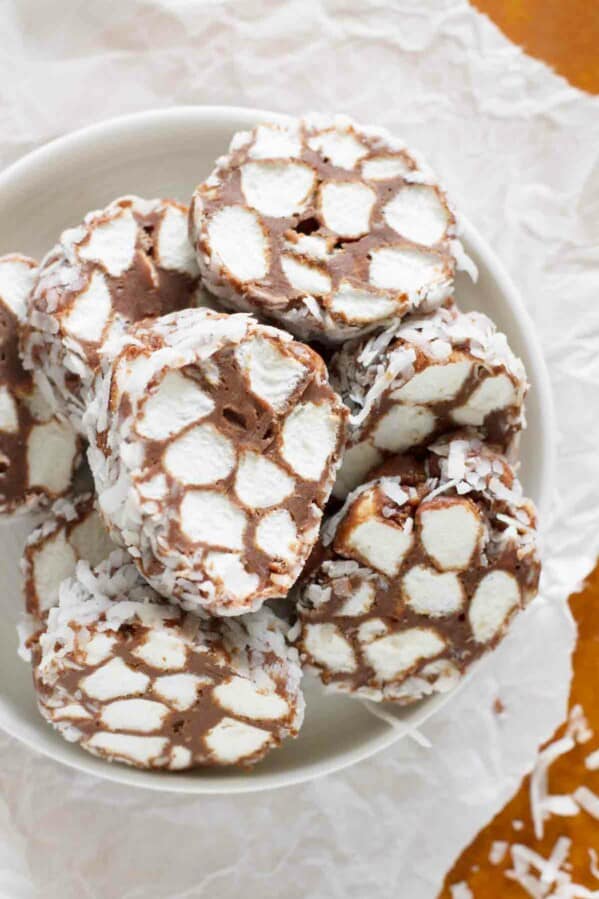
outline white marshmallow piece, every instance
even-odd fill
[[[207,554],[205,561],[206,570],[211,577],[219,579],[226,591],[241,601],[252,595],[258,589],[260,577],[247,571],[238,555],[234,553],[211,552]]]
[[[269,459],[254,452],[243,452],[240,457],[235,483],[235,491],[238,497],[247,507],[255,509],[267,508],[282,503],[293,491],[296,481],[280,467]]]
[[[131,695],[144,693],[150,681],[148,676],[131,668],[119,657],[115,657],[108,662],[80,681],[80,687],[90,698],[102,701],[110,700]]]
[[[14,397],[6,385],[0,385],[0,432],[12,434],[16,433],[19,428],[19,422],[17,406]]]
[[[56,605],[58,597],[58,589],[62,581],[73,574],[77,563],[77,557],[63,530],[58,530],[53,537],[45,541],[33,557],[32,573],[39,604],[39,609],[42,613]]]
[[[236,350],[236,358],[241,371],[245,373],[249,381],[249,389],[276,411],[283,411],[289,399],[307,373],[306,367],[290,354],[282,353],[274,341],[264,337],[256,337],[241,343]]]
[[[344,318],[348,322],[365,323],[382,320],[392,315],[398,306],[392,297],[385,297],[365,289],[357,288],[347,281],[342,281],[332,297],[329,306],[331,313]]]
[[[269,732],[251,725],[226,717],[208,732],[205,738],[205,742],[217,762],[231,764],[248,758],[265,748],[272,738]]]
[[[411,241],[429,246],[433,246],[445,236],[449,221],[448,211],[434,188],[430,186],[409,184],[403,186],[383,208],[383,216],[387,224],[399,235]]]
[[[241,168],[241,188],[247,204],[266,216],[273,217],[289,216],[302,211],[305,207],[312,191],[315,181],[314,169],[302,162],[293,160],[255,161],[245,163]]]
[[[310,138],[308,142],[309,147],[318,152],[324,159],[329,161],[332,165],[349,170],[354,169],[357,162],[368,154],[368,149],[350,131],[337,128],[332,128],[319,133]]]
[[[326,261],[329,256],[329,252],[326,238],[313,234],[309,235],[300,233],[295,235],[295,240],[286,240],[284,245],[287,250],[296,254],[301,254],[311,259],[319,261]]]
[[[14,314],[19,321],[23,321],[26,313],[27,301],[35,280],[37,269],[26,260],[17,256],[11,256],[0,259],[0,301],[5,303]]]
[[[187,661],[187,654],[185,644],[174,633],[170,633],[166,630],[160,630],[152,629],[146,634],[143,642],[133,650],[133,654],[149,666],[163,670],[178,670],[183,669]]]
[[[321,477],[323,470],[337,443],[338,431],[338,420],[329,403],[316,404],[310,401],[297,405],[287,418],[282,430],[281,455],[294,471],[302,478],[309,480],[317,480]]]
[[[328,294],[331,289],[331,278],[319,266],[313,265],[289,255],[281,255],[281,264],[283,271],[290,285],[296,290],[311,296],[319,296]]]
[[[137,223],[130,209],[124,209],[116,215],[101,223],[96,224],[92,227],[86,240],[78,245],[78,253],[82,259],[98,263],[113,277],[118,277],[130,268],[133,261],[137,236]]]
[[[287,562],[291,561],[296,557],[299,547],[297,530],[292,518],[287,510],[279,509],[268,513],[261,519],[256,529],[256,544],[264,552],[274,558],[280,558]]]
[[[453,411],[452,416],[455,422],[459,424],[476,426],[482,425],[487,415],[494,411],[506,408],[516,403],[516,389],[510,378],[505,373],[491,377],[487,377],[472,393],[465,405]]]
[[[442,652],[445,647],[445,640],[433,629],[415,627],[402,632],[389,634],[371,642],[364,647],[364,653],[369,663],[373,668],[378,678],[382,680],[391,680],[407,673],[421,660],[432,658]]]
[[[222,707],[233,714],[243,717],[267,720],[277,720],[286,716],[289,712],[289,707],[287,702],[275,692],[265,692],[259,689],[256,684],[246,678],[234,676],[229,680],[216,686],[213,691],[213,695]]]
[[[449,616],[459,611],[463,605],[464,597],[463,588],[457,575],[453,572],[439,573],[425,566],[419,565],[408,570],[404,576],[402,585],[407,604],[417,613],[435,618]]]
[[[209,221],[207,228],[211,252],[234,277],[241,282],[260,280],[266,276],[269,263],[269,247],[260,218],[254,211],[242,206],[225,206],[216,212]]]
[[[443,261],[441,257],[433,253],[410,248],[389,246],[373,249],[370,267],[370,281],[375,288],[395,290],[406,295],[412,302],[421,299],[433,287],[441,286],[446,278],[443,268]]]
[[[172,747],[170,755],[170,759],[169,768],[172,770],[181,770],[187,768],[191,765],[192,758],[191,751],[186,747],[177,745]]]
[[[178,673],[157,677],[153,685],[153,693],[162,699],[177,710],[182,711],[189,709],[196,703],[198,696],[198,688],[203,685],[208,685],[212,682],[207,678],[202,678],[190,673]]]
[[[83,291],[73,299],[69,308],[61,317],[61,321],[64,328],[70,335],[82,341],[97,343],[101,343],[105,329],[112,311],[112,300],[105,276],[99,270],[94,270],[88,284]]]
[[[210,414],[214,408],[214,403],[210,397],[201,390],[197,382],[174,369],[163,377],[158,386],[146,399],[136,423],[136,430],[142,436],[152,440],[163,440],[177,433],[188,425]]]
[[[161,220],[156,238],[157,246],[157,260],[162,268],[186,273],[192,277],[197,277],[198,269],[194,251],[188,236],[188,229],[187,216],[184,210],[171,204],[167,204]]]
[[[400,453],[420,444],[436,427],[436,418],[432,411],[424,406],[411,406],[398,404],[391,407],[379,421],[373,433],[374,445],[380,449]]]
[[[346,616],[351,617],[363,615],[370,611],[375,599],[375,589],[372,583],[368,581],[363,581],[355,591],[346,599],[337,612],[338,616]]]
[[[116,637],[109,634],[100,632],[95,634],[91,639],[86,642],[83,651],[85,663],[90,666],[97,666],[107,659],[111,653],[116,642]]]
[[[355,526],[345,540],[345,545],[351,550],[355,551],[367,564],[391,577],[395,576],[399,571],[406,555],[413,545],[413,534],[389,523],[372,518]]]
[[[369,186],[359,182],[331,182],[323,183],[320,190],[320,201],[322,214],[326,225],[331,231],[345,238],[357,238],[367,233],[370,229],[370,217],[376,201],[376,193]]]
[[[52,721],[71,720],[82,720],[92,718],[91,714],[86,711],[84,707],[76,703],[72,703],[52,711]]]
[[[247,522],[245,514],[229,498],[218,492],[205,490],[192,490],[187,492],[182,501],[180,509],[181,528],[191,540],[211,546],[240,551],[244,548],[243,538]]]
[[[489,642],[499,634],[511,611],[520,604],[520,591],[517,581],[510,573],[500,570],[495,570],[486,575],[479,584],[469,607],[468,615],[474,638],[477,643],[485,644]]]
[[[190,485],[204,485],[213,484],[227,477],[234,468],[236,461],[236,453],[232,442],[210,423],[197,425],[173,440],[168,446],[164,456],[164,467],[180,484]]]
[[[408,380],[402,387],[394,389],[390,394],[391,398],[404,403],[421,404],[444,402],[451,400],[456,396],[472,371],[472,363],[468,361],[460,361],[446,364],[431,364]]]
[[[483,535],[482,522],[477,508],[470,501],[451,498],[422,504],[419,511],[420,525],[420,537],[425,550],[430,558],[443,570],[463,570],[468,567]]]
[[[169,712],[168,707],[158,702],[139,698],[133,699],[116,700],[103,707],[100,717],[101,722],[108,730],[121,730],[148,733],[159,730]]]
[[[303,642],[306,650],[315,661],[332,672],[352,672],[356,670],[357,664],[353,648],[336,625],[329,623],[319,623],[317,624],[306,624],[304,631]]]
[[[254,142],[249,151],[249,156],[254,159],[281,159],[298,157],[301,152],[301,144],[298,131],[290,126],[286,127],[281,127],[271,124],[267,124],[256,127]]]
[[[160,757],[166,748],[168,742],[166,738],[158,737],[140,736],[99,731],[87,741],[87,746],[95,751],[126,760],[132,761],[143,766],[149,765]]]
[[[380,181],[389,180],[398,177],[407,175],[412,171],[403,156],[380,155],[363,160],[361,169],[363,177],[369,180]]]
[[[76,435],[70,426],[64,422],[54,419],[42,424],[34,426],[30,433],[27,449],[27,458],[30,486],[43,488],[53,495],[61,494],[68,488],[78,447]]]

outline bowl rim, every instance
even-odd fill
[[[32,749],[71,768],[131,786],[165,792],[193,794],[232,794],[249,793],[295,785],[342,770],[383,750],[422,724],[455,696],[470,679],[467,675],[460,685],[427,710],[425,705],[420,716],[407,727],[398,720],[396,725],[386,716],[387,729],[358,746],[340,751],[326,761],[309,762],[293,771],[277,771],[259,778],[229,779],[225,776],[193,779],[172,773],[146,771],[106,762],[82,751],[81,756],[68,753],[60,744],[40,743],[20,730],[17,717],[0,709],[0,728]],[[0,195],[43,167],[88,148],[97,139],[105,140],[128,131],[129,138],[152,127],[202,120],[228,125],[234,120],[251,129],[259,121],[286,121],[289,116],[253,107],[218,105],[178,105],[112,117],[64,134],[27,153],[0,172]],[[541,412],[539,436],[544,445],[539,476],[539,495],[536,503],[542,519],[548,518],[552,499],[556,461],[555,430],[555,411],[549,374],[534,325],[515,284],[495,252],[469,220],[460,212],[461,237],[483,259],[514,319],[525,343],[530,362],[529,367]]]

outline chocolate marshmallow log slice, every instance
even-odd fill
[[[485,315],[477,312],[464,313],[453,304],[425,316],[412,316],[374,337],[350,342],[334,355],[330,363],[331,381],[350,410],[348,443],[334,491],[341,498],[365,480],[371,470],[394,454],[410,452],[429,443],[440,435],[469,426],[510,458],[516,457],[520,431],[525,425],[524,400],[528,387],[524,366],[511,350],[505,337]]]
[[[57,415],[51,403],[47,401],[35,384],[31,374],[24,369],[19,354],[19,336],[25,317],[27,300],[36,277],[37,263],[29,258],[16,253],[0,257],[0,513],[7,514],[34,509],[65,493],[69,488],[80,457],[79,441],[68,423]]]
[[[131,323],[147,317],[154,317],[196,304],[199,287],[198,269],[187,234],[187,207],[169,199],[146,200],[130,196],[117,199],[103,210],[88,213],[81,225],[63,232],[58,243],[42,261],[37,282],[30,299],[22,346],[26,368],[33,370],[42,388],[54,397],[79,430],[90,383],[104,355],[111,352],[111,345]]]
[[[234,620],[204,620],[162,600],[143,579],[125,552],[118,550],[92,571],[87,562],[79,562],[75,576],[61,584],[59,605],[50,610],[46,625],[34,649],[34,680],[41,714],[68,740],[101,757],[144,768],[184,769],[205,765],[254,764],[286,737],[297,735],[303,719],[304,701],[300,687],[301,671],[296,650],[286,645],[283,625],[269,609]]]
[[[358,126],[346,117],[327,118],[314,116],[282,123],[266,123],[233,137],[227,154],[218,160],[212,175],[195,189],[190,211],[190,234],[205,284],[227,308],[253,312],[279,322],[296,336],[336,342],[365,333],[401,318],[418,307],[434,308],[451,294],[457,261],[471,266],[458,241],[456,219],[444,193],[426,165],[393,136],[381,129]]]
[[[116,549],[97,510],[94,496],[90,492],[77,496],[60,499],[55,502],[46,520],[31,533],[26,542],[21,563],[25,610],[37,622],[45,620],[50,609],[57,605],[60,585],[65,579],[73,576],[78,562],[83,560],[95,567]]]
[[[508,461],[478,440],[459,437],[433,446],[425,460],[408,465],[400,456],[396,475],[388,464],[387,473],[351,493],[340,513],[324,526],[324,559],[303,585],[293,639],[305,664],[333,689],[369,699],[409,704],[429,694],[450,690],[478,657],[501,641],[514,614],[535,596],[541,567],[535,541],[536,520],[533,505],[522,496],[522,490]]]
[[[111,366],[96,381],[93,401],[86,417],[90,446],[90,462],[99,496],[99,506],[114,539],[130,551],[141,571],[158,592],[193,609],[229,616],[257,609],[268,598],[285,596],[298,576],[318,536],[323,508],[329,497],[344,445],[346,410],[329,385],[325,365],[316,353],[280,330],[260,325],[247,315],[226,315],[203,309],[190,309],[133,327]]]

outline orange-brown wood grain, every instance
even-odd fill
[[[489,863],[489,854],[494,841],[525,844],[547,858],[559,836],[565,836],[573,840],[570,855],[573,882],[599,891],[599,881],[590,873],[588,849],[592,848],[599,852],[599,822],[583,811],[572,817],[550,817],[545,824],[543,840],[535,840],[529,800],[529,778],[526,778],[517,794],[464,852],[449,873],[439,899],[451,899],[450,885],[466,881],[476,899],[524,899],[527,895],[521,886],[505,877],[505,871],[511,867],[509,853],[500,865],[495,866]],[[570,606],[577,623],[579,635],[573,659],[574,673],[570,697],[570,707],[581,705],[594,736],[589,741],[578,745],[552,765],[549,776],[549,791],[553,794],[570,794],[582,784],[599,794],[599,771],[587,771],[584,758],[599,747],[599,568],[598,565],[583,591],[570,598]],[[513,821],[523,821],[524,827],[519,832],[514,829]],[[554,736],[560,737],[566,729],[563,725]]]
[[[599,0],[472,0],[473,5],[482,12],[486,13],[513,42],[521,46],[529,54],[546,62],[576,86],[590,92],[599,93]]]

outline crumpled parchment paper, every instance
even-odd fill
[[[426,154],[465,212],[496,249],[519,286],[538,329],[551,373],[557,408],[559,454],[554,516],[546,533],[546,564],[543,595],[477,677],[423,729],[432,749],[407,739],[370,761],[316,783],[259,795],[185,798],[130,789],[69,771],[0,735],[0,895],[9,899],[112,899],[184,899],[206,897],[260,899],[433,898],[452,859],[511,794],[533,761],[536,748],[565,714],[573,630],[564,600],[591,568],[599,550],[599,351],[599,101],[577,91],[515,47],[485,18],[461,0],[319,0],[260,0],[228,2],[183,0],[107,2],[4,0],[0,7],[0,164],[4,165],[51,137],[109,116],[176,103],[230,103],[288,111],[335,110],[390,127]],[[501,717],[492,710],[498,696],[507,708]]]

